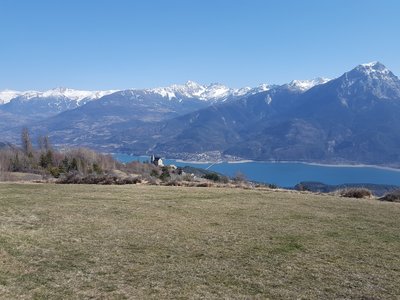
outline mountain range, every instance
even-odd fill
[[[86,146],[109,152],[121,152],[137,154],[154,153],[173,158],[196,159],[226,159],[281,160],[333,163],[352,163],[373,164],[400,167],[400,157],[400,81],[397,76],[379,62],[360,65],[332,80],[322,78],[306,81],[295,80],[285,85],[263,85],[253,88],[232,89],[220,84],[201,85],[190,81],[183,85],[174,85],[164,88],[87,92],[68,89],[57,89],[46,92],[0,92],[0,123],[4,141],[17,142],[21,127],[26,126],[35,134],[47,134],[56,146]]]

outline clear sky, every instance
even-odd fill
[[[396,74],[400,76],[400,1],[394,0],[182,0],[0,0],[0,89],[43,90],[60,86],[81,89],[113,89],[153,87],[185,82],[190,79],[204,84],[219,82],[232,87],[255,86],[261,83],[283,83],[296,79],[307,79],[317,77],[335,77],[361,63],[378,60],[382,62]]]

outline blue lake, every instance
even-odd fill
[[[316,181],[328,184],[359,183],[368,183],[383,184],[400,185],[400,170],[380,168],[378,167],[356,166],[352,167],[344,166],[325,166],[299,163],[279,162],[281,163],[267,162],[219,163],[212,165],[208,163],[192,163],[166,159],[163,161],[167,164],[173,164],[177,166],[191,166],[206,169],[230,176],[234,176],[238,172],[244,173],[249,180],[267,183],[272,183],[282,187],[291,187],[302,181]],[[149,160],[149,156],[133,156],[122,154],[115,154],[114,157],[122,162],[128,162],[138,160],[143,162]]]

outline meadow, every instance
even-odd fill
[[[0,298],[5,299],[224,299],[398,299],[400,295],[400,204],[367,199],[352,199],[298,192],[225,188],[192,188],[138,185],[112,186],[0,183]]]

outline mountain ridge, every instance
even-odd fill
[[[122,90],[48,118],[30,123],[32,131],[48,135],[58,145],[82,145],[107,151],[142,154],[155,152],[168,157],[193,159],[208,152],[214,158],[234,157],[257,160],[287,160],[332,163],[359,163],[400,166],[400,137],[398,133],[400,126],[400,82],[397,76],[379,62],[359,65],[333,80],[295,81],[282,85],[265,85],[234,92],[221,84],[201,85],[190,81],[183,85],[173,85],[166,88]],[[10,136],[16,133],[13,129],[6,132]]]
[[[25,100],[36,98],[61,97],[65,97],[78,102],[85,99],[98,99],[102,97],[116,92],[129,91],[140,91],[158,93],[163,97],[174,98],[180,98],[173,94],[189,98],[197,98],[206,101],[224,98],[231,96],[242,96],[249,92],[253,92],[269,89],[270,86],[279,86],[277,85],[261,84],[255,87],[231,88],[219,83],[211,83],[207,85],[200,84],[189,79],[185,84],[174,84],[165,87],[147,88],[134,88],[115,90],[80,90],[62,87],[58,87],[44,91],[36,91],[34,90],[20,91],[8,89],[0,90],[0,105],[8,103],[14,99],[21,97]],[[284,85],[299,89],[306,90],[316,85],[325,83],[330,79],[318,77],[310,80],[294,80]]]

